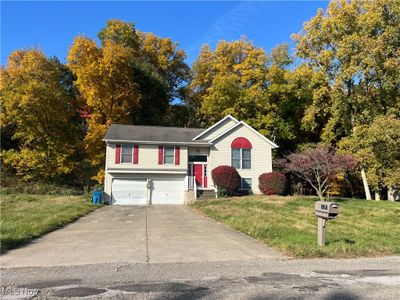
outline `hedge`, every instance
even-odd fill
[[[269,173],[264,173],[259,176],[259,188],[262,193],[266,195],[272,195],[277,194],[281,195],[285,192],[286,184],[286,177],[284,174],[277,172],[273,172]]]

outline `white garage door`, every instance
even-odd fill
[[[146,180],[134,179],[114,179],[112,183],[112,203],[118,205],[131,205],[146,204]]]
[[[153,187],[151,199],[151,204],[183,204],[183,200],[184,183],[183,179],[161,179],[153,178]]]

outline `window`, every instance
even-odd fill
[[[133,145],[129,144],[122,144],[121,147],[121,163],[132,163],[132,159]]]
[[[231,165],[237,169],[251,169],[251,149],[232,149],[231,156],[232,163]]]
[[[242,153],[242,169],[251,169],[251,149],[241,149]]]
[[[174,164],[174,147],[169,147],[165,146],[164,149],[164,164]]]
[[[189,155],[188,160],[190,162],[207,162],[207,156],[205,155]]]
[[[203,174],[205,178],[207,175],[207,165],[204,164],[203,167],[204,172],[203,173],[205,174]]]
[[[234,140],[231,145],[231,165],[237,169],[251,169],[251,150],[252,146],[250,142],[246,138],[240,137]]]
[[[246,190],[251,190],[252,188],[252,179],[250,178],[242,178],[241,181],[241,189]]]
[[[232,166],[236,168],[236,169],[240,169],[241,167],[241,158],[240,160],[241,153],[240,149],[232,149],[232,154],[231,152],[232,158]]]

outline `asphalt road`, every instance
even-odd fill
[[[347,259],[336,260],[326,259],[299,260],[269,259],[191,263],[121,263],[50,267],[13,268],[1,270],[1,286],[2,299],[39,299],[81,297],[89,299],[241,299],[400,299],[400,257]]]

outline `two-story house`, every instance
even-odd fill
[[[272,149],[279,147],[244,122],[229,115],[207,129],[151,126],[119,125],[115,124],[110,126],[103,140],[106,142],[106,157],[104,191],[105,201],[112,204],[127,205],[166,204],[185,204],[195,201],[198,190],[214,189],[211,174],[212,169],[221,165],[231,165],[237,169],[241,177],[241,189],[249,191],[256,194],[260,193],[258,186],[258,176],[263,173],[272,171]]]

